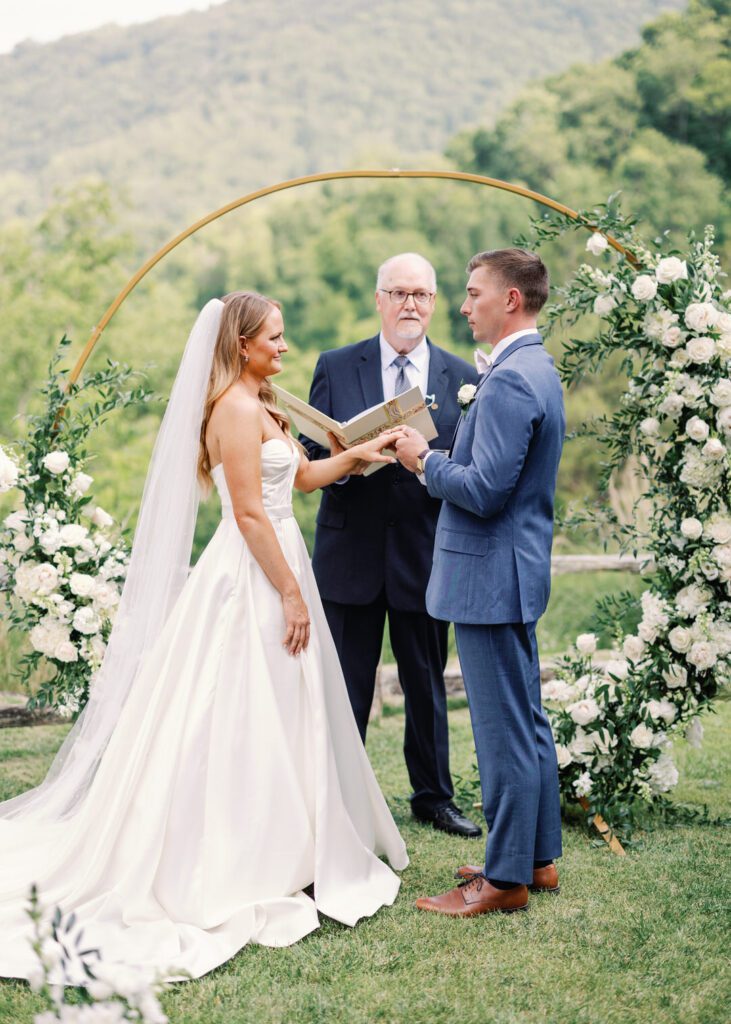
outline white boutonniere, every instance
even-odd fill
[[[467,413],[472,403],[474,402],[477,389],[476,385],[472,384],[462,384],[457,393],[457,401],[461,409],[463,417]]]

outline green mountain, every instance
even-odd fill
[[[1,218],[44,209],[57,187],[93,174],[123,189],[131,206],[127,220],[139,232],[165,237],[175,228],[246,191],[288,177],[351,164],[360,157],[371,166],[420,163],[420,154],[440,152],[450,137],[465,126],[489,125],[526,82],[560,71],[576,61],[592,62],[617,53],[638,41],[640,25],[662,11],[681,8],[683,0],[526,0],[373,0],[367,6],[359,0],[231,0],[219,7],[124,28],[110,26],[45,45],[25,43],[0,59],[0,202]]]

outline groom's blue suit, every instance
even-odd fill
[[[502,352],[480,380],[475,398],[457,429],[450,457],[436,452],[426,460],[425,475],[429,493],[443,501],[436,534],[433,567],[427,592],[427,607],[432,616],[453,621],[473,726],[489,833],[485,873],[491,879],[530,884],[534,861],[551,860],[561,854],[561,836],[557,763],[551,730],[540,700],[540,676],[534,626],[549,601],[554,491],[566,424],[559,378],[537,332],[519,337]]]

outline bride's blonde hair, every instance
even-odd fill
[[[228,294],[222,298],[224,305],[214,351],[201,428],[197,475],[204,493],[208,493],[212,485],[210,458],[206,444],[206,433],[213,407],[218,398],[239,379],[245,364],[241,351],[241,341],[254,337],[261,329],[272,307],[282,308],[277,301],[255,292],[237,291]],[[287,437],[291,435],[290,424],[286,415],[277,407],[274,393],[269,380],[265,378],[259,392],[259,400]]]

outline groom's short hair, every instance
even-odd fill
[[[506,248],[481,252],[472,257],[467,266],[467,274],[480,267],[485,267],[498,275],[506,286],[516,288],[522,293],[524,311],[535,315],[539,312],[548,298],[549,286],[549,276],[546,266],[537,254],[520,248]]]

